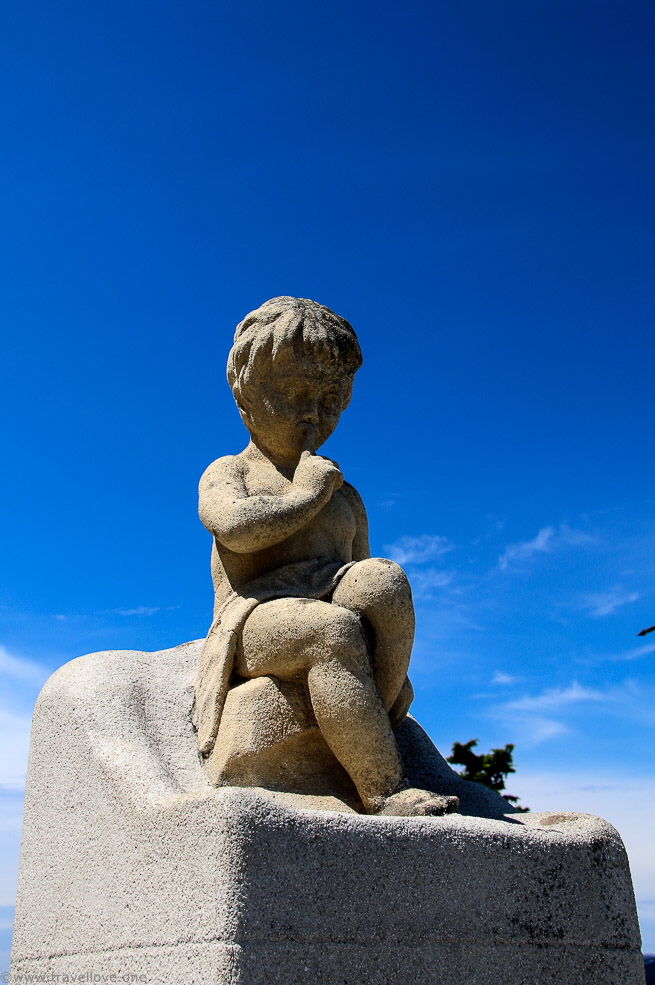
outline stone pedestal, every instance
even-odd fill
[[[503,798],[455,776],[416,723],[408,720],[397,735],[411,779],[461,797],[463,814],[436,818],[370,818],[329,797],[298,798],[251,789],[209,787],[197,756],[190,718],[199,642],[158,653],[116,652],[93,654],[66,665],[46,684],[34,714],[12,966],[13,975],[46,974],[53,981],[115,980],[180,985],[388,985],[398,981],[458,985],[641,985],[643,974],[637,920],[626,856],[618,834],[605,821],[583,814],[509,814]]]

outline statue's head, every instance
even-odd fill
[[[237,327],[227,366],[227,376],[243,421],[255,441],[272,449],[272,441],[288,459],[296,458],[305,443],[317,448],[330,436],[350,399],[354,374],[361,364],[362,356],[356,336],[349,323],[326,307],[307,299],[280,297],[268,301],[245,317]]]

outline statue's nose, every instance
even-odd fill
[[[317,400],[309,401],[302,407],[302,421],[307,423],[316,424],[318,423],[318,409]]]

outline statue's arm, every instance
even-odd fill
[[[360,495],[357,491],[350,483],[344,482],[342,487],[342,491],[348,501],[354,515],[356,523],[356,531],[352,549],[354,561],[370,558],[370,552],[367,513],[362,499]]]
[[[241,464],[236,456],[226,456],[210,465],[199,482],[199,515],[202,523],[224,546],[235,553],[246,554],[263,550],[281,542],[299,530],[315,516],[331,497],[333,484],[329,482],[314,487],[294,482],[288,492],[282,495],[250,495],[246,487]]]

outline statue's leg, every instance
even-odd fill
[[[235,662],[235,671],[242,677],[249,678],[270,674],[285,680],[306,679],[315,719],[327,744],[350,776],[368,813],[396,815],[439,815],[457,810],[458,798],[407,787],[403,777],[403,767],[386,708],[375,679],[362,624],[354,611],[336,604],[304,599],[277,599],[260,605],[251,613],[244,627]]]
[[[236,673],[246,678],[272,674],[283,680],[306,679],[314,715],[325,741],[351,777],[367,810],[375,810],[376,806],[391,795],[402,783],[402,764],[385,706],[374,677],[366,639],[359,618],[349,609],[326,602],[302,599],[278,599],[261,604],[250,615],[244,627],[235,665]]]
[[[409,701],[411,701],[411,685],[405,683],[413,644],[415,623],[411,589],[404,571],[395,563],[386,559],[370,558],[358,562],[346,572],[333,593],[333,603],[351,610],[360,616],[371,641],[374,672],[381,693],[388,711],[394,706],[403,687],[409,688]]]

